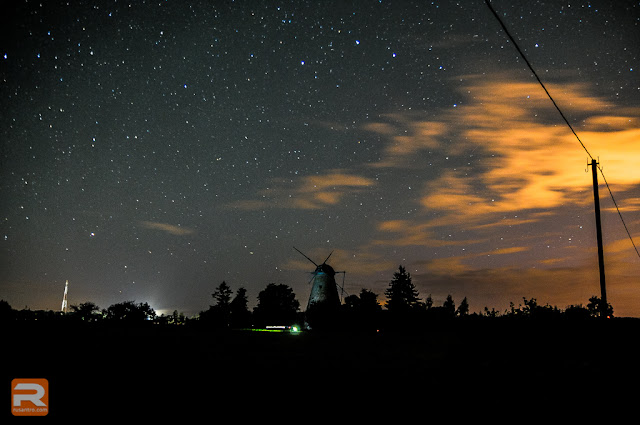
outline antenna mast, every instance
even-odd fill
[[[67,299],[68,289],[68,279],[65,284],[65,288],[62,302],[61,311],[66,314],[68,309]]]

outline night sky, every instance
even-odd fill
[[[503,310],[525,298],[563,308],[600,295],[592,181],[587,155],[483,0],[435,1],[152,1],[16,1],[4,3],[0,58],[1,200],[0,297],[17,309],[60,309],[66,279],[69,283],[69,304],[91,301],[103,308],[120,301],[148,302],[160,314],[177,310],[192,315],[214,303],[211,294],[224,279],[234,291],[245,286],[251,308],[268,283],[289,284],[304,307],[310,291],[309,274],[315,267],[294,250],[294,246],[320,263],[333,251],[329,264],[346,273],[345,290],[352,295],[369,288],[384,302],[384,291],[400,264],[406,266],[423,300],[430,294],[438,306],[451,294],[457,305],[466,296],[472,311]],[[640,245],[640,7],[639,1],[563,1],[495,0],[491,3],[592,156],[598,159],[636,246]],[[608,300],[617,316],[640,316],[640,260],[604,184],[600,185]]]

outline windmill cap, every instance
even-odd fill
[[[315,273],[324,273],[332,276],[336,274],[335,273],[334,269],[330,266],[324,263],[318,266],[317,267]]]

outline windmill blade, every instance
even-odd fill
[[[322,264],[326,264],[326,263],[331,256],[333,252],[334,251],[331,251],[327,258],[326,258]]]
[[[303,253],[294,246],[293,248],[306,258],[308,260],[312,263],[317,267],[319,266],[316,263]]]

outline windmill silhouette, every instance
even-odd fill
[[[338,286],[335,280],[335,275],[339,273],[347,274],[345,271],[336,272],[327,262],[333,253],[333,250],[320,265],[318,264],[294,246],[294,249],[297,251],[313,264],[317,267],[312,273],[309,283],[313,282],[307,305],[307,312],[311,308],[327,310],[337,309],[341,303],[341,299],[338,294]],[[339,288],[344,292],[344,287]]]

